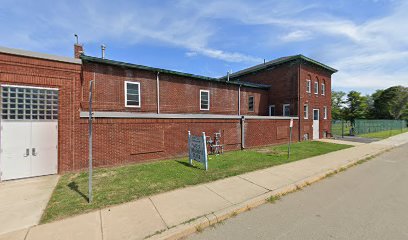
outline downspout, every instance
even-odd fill
[[[241,100],[241,85],[239,85],[238,90],[238,115],[241,115],[240,109],[241,107],[241,102],[240,104]]]
[[[301,139],[301,124],[300,107],[300,74],[301,70],[300,72],[301,66],[301,60],[299,60],[298,71],[298,140],[300,143]]]
[[[241,124],[241,150],[245,149],[245,116],[241,116],[241,122],[240,120]]]
[[[159,78],[160,72],[157,72],[156,80],[157,94],[157,114],[160,114],[160,91],[159,82]]]

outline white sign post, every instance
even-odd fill
[[[288,160],[290,157],[290,152],[291,144],[292,134],[293,122],[293,118],[291,118],[290,121],[290,127],[289,125],[290,129],[289,137],[288,152]]]
[[[190,131],[188,131],[188,142],[189,160],[189,164],[192,165],[192,160],[194,160],[203,163],[206,171],[208,170],[208,163],[207,152],[206,139],[205,132],[203,132],[201,137],[197,136],[191,135]]]

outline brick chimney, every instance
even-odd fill
[[[76,58],[80,58],[80,55],[84,53],[83,49],[83,45],[81,44],[74,44],[74,57]]]

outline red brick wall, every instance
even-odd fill
[[[59,172],[73,169],[76,136],[77,136],[76,122],[79,117],[79,87],[80,81],[81,65],[19,56],[0,53],[0,84],[7,84],[59,88],[59,118],[58,123],[59,127],[58,140],[58,160]]]
[[[290,120],[286,120],[258,119],[245,119],[245,148],[247,148],[263,146],[282,143],[287,143],[289,138],[289,124]],[[298,122],[294,119],[294,125],[292,131],[292,138],[293,142],[297,142],[298,136]]]
[[[84,63],[82,103],[81,103],[82,109],[86,110],[88,103],[88,91],[89,81],[93,79],[95,74],[94,103],[93,101],[95,111],[119,111],[148,112],[153,113],[157,112],[157,94],[156,81],[157,73],[149,71],[136,69],[128,69],[104,64]],[[238,114],[238,86],[229,84],[215,83],[208,81],[160,73],[160,113],[200,113],[223,114],[229,114],[233,115]],[[241,114],[265,115],[267,111],[267,97],[268,91],[254,88],[243,87],[241,93]],[[124,81],[133,81],[141,83],[141,108],[125,108],[125,102]],[[210,111],[200,110],[200,90],[210,90]],[[255,112],[248,113],[248,95],[255,96]]]
[[[323,136],[323,132],[325,131],[330,133],[331,129],[331,74],[325,70],[324,70],[319,67],[306,63],[302,63],[301,67],[300,82],[300,103],[301,109],[300,113],[301,123],[301,138],[304,134],[308,133],[311,139],[313,130],[312,126],[313,122],[313,109],[319,109],[320,116],[319,137],[322,138]],[[309,115],[308,119],[304,119],[303,108],[304,104],[308,104],[309,108]],[[311,93],[306,93],[306,82],[307,78],[311,80]],[[319,81],[319,93],[317,94],[314,93],[314,82]],[[325,84],[325,95],[322,95],[321,88],[321,84],[323,81]],[[323,108],[325,105],[327,108],[327,119],[324,119],[324,115]]]
[[[215,132],[221,132],[222,136],[221,141],[226,151],[233,150],[237,150],[241,148],[241,128],[240,119],[105,119],[99,118],[94,121],[94,132],[93,150],[94,163],[96,167],[126,164],[142,162],[157,159],[166,159],[183,156],[187,156],[187,134],[189,129],[193,135],[201,135],[203,131],[209,136],[213,137]],[[261,146],[287,142],[289,134],[289,120],[263,120],[247,119],[245,122],[245,148],[251,148]],[[86,119],[82,119],[80,123],[80,128],[83,133],[79,135],[79,143],[77,147],[74,170],[87,168],[88,144],[88,125]],[[296,130],[292,138],[296,141]],[[294,128],[297,128],[296,122]]]
[[[271,88],[269,89],[269,93],[267,106],[272,105],[275,105],[275,115],[279,116],[283,116],[283,104],[290,104],[290,110],[291,116],[297,116],[297,101],[298,103],[297,82],[298,68],[297,62],[292,62],[284,64],[277,66],[273,66],[264,70],[248,74],[243,76],[239,76],[237,79],[244,81],[266,84],[271,85]],[[269,114],[268,106],[266,112],[265,116]]]

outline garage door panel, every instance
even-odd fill
[[[1,135],[1,143],[2,151],[0,155],[0,169],[2,172],[1,180],[13,179],[53,174],[57,173],[58,151],[57,147],[58,137],[59,94],[57,89],[42,88],[34,87],[1,85],[1,124],[2,128]]]
[[[31,154],[26,150],[29,150],[30,146],[31,122],[16,122],[2,121],[1,125],[2,129],[1,134],[1,154],[0,165],[2,170],[2,174],[1,179],[5,180],[29,177],[31,176]]]
[[[32,121],[31,138],[31,147],[30,151],[32,162],[32,176],[38,176],[52,174],[57,174],[57,162],[55,161],[57,158],[57,135],[58,137],[57,121]]]

